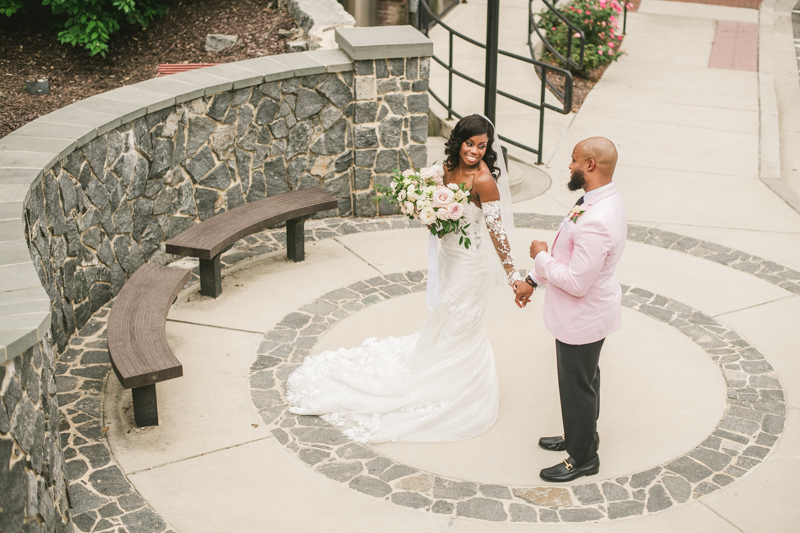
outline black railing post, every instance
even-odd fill
[[[499,6],[500,0],[488,0],[487,11],[486,57],[485,93],[484,108],[484,114],[492,123],[496,124],[497,71],[498,67],[499,23]]]
[[[541,88],[540,99],[539,120],[539,124],[537,158],[537,164],[542,164],[543,158],[543,144],[545,105],[547,92],[546,88],[547,84],[547,75],[548,69],[544,67],[541,71]]]
[[[453,45],[454,43],[453,38],[453,34],[451,31],[449,34],[449,48],[448,71],[448,115],[447,119],[449,120],[452,119],[452,114],[453,104],[452,100],[453,88]]]

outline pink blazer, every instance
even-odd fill
[[[609,188],[597,194],[584,204],[586,210],[574,223],[565,217],[554,242],[550,253],[539,253],[535,259],[535,276],[547,282],[544,309],[544,324],[557,339],[566,344],[579,345],[596,342],[621,328],[621,290],[615,274],[615,268],[624,250],[627,233],[626,209],[621,195],[613,183]]]

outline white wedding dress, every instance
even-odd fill
[[[468,250],[461,244],[457,235],[447,235],[439,241],[439,305],[430,314],[419,333],[407,337],[365,340],[360,347],[326,352],[306,358],[303,363],[288,379],[287,399],[292,406],[289,412],[306,415],[317,415],[342,430],[347,437],[360,442],[445,442],[466,439],[483,433],[495,423],[499,408],[499,389],[493,353],[486,335],[488,294],[493,285],[488,274],[484,246],[494,247],[510,282],[519,279],[502,222],[500,202],[484,202],[483,210],[470,202],[464,210],[470,224],[467,231],[472,244]],[[488,227],[488,234],[479,228],[484,224]]]

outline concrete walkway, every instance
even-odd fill
[[[710,320],[724,337],[753,345],[774,368],[785,393],[785,428],[777,441],[765,434],[759,443],[767,455],[729,485],[675,501],[668,508],[628,518],[576,524],[543,524],[556,514],[540,504],[536,523],[514,523],[529,517],[514,503],[503,503],[503,523],[493,523],[497,516],[463,508],[439,513],[353,488],[343,470],[324,470],[316,464],[332,450],[323,443],[298,452],[265,422],[270,406],[265,390],[284,380],[291,364],[272,374],[252,373],[252,364],[292,323],[292,313],[322,308],[334,289],[399,284],[393,294],[386,288],[367,310],[332,313],[311,352],[359,344],[366,336],[398,336],[416,331],[427,314],[417,272],[426,270],[427,237],[422,229],[341,232],[307,245],[307,261],[291,265],[277,251],[228,269],[219,300],[199,298],[196,287],[186,290],[171,310],[167,329],[171,345],[184,365],[185,377],[159,384],[160,426],[143,430],[130,426],[129,395],[112,375],[106,382],[104,409],[109,441],[118,464],[145,500],[178,532],[334,531],[349,532],[516,532],[560,527],[560,531],[736,532],[793,531],[800,518],[800,363],[799,294],[731,265],[723,256],[680,252],[655,243],[630,242],[618,271],[621,283],[635,288],[624,311],[624,330],[610,337],[603,356],[602,468],[599,476],[579,481],[603,483],[602,504],[612,510],[615,500],[636,496],[632,474],[648,471],[690,452],[712,434],[726,411],[726,381],[703,341],[658,319],[658,296],[692,308]],[[656,0],[644,0],[638,13],[629,14],[626,57],[610,67],[578,114],[564,117],[561,130],[546,139],[552,187],[541,196],[515,204],[516,213],[563,216],[578,196],[566,190],[567,164],[574,143],[591,135],[606,135],[619,145],[620,159],[616,180],[627,202],[630,224],[715,243],[766,259],[766,264],[800,269],[800,216],[759,178],[762,150],[760,73],[707,68],[717,21],[765,22],[766,6],[759,11]],[[507,291],[498,290],[490,328],[502,393],[499,423],[482,436],[459,443],[373,446],[370,452],[409,469],[399,476],[407,493],[427,493],[437,477],[460,480],[503,502],[503,486],[524,486],[533,495],[563,496],[538,478],[538,470],[562,459],[535,446],[537,437],[560,432],[552,338],[541,324],[541,296],[524,312],[514,307]],[[521,224],[519,241],[554,238],[554,231]],[[501,119],[498,126],[510,136],[523,131],[526,122]],[[455,8],[448,21],[481,6],[477,0]],[[506,0],[500,10],[504,18],[525,2]],[[739,454],[735,442],[722,439],[721,450]],[[784,46],[778,33],[764,46]],[[313,422],[284,421],[282,428]],[[730,381],[741,371],[725,367]],[[515,14],[507,24],[525,24]],[[647,306],[633,305],[644,293]],[[520,267],[531,268],[531,259],[523,258]]]

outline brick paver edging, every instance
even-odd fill
[[[719,364],[728,384],[728,409],[716,431],[691,453],[648,471],[612,480],[569,487],[507,487],[452,480],[400,465],[348,440],[336,445],[304,442],[306,435],[329,435],[338,442],[344,435],[315,417],[285,417],[284,383],[301,356],[310,352],[320,335],[335,323],[362,308],[395,296],[425,289],[424,273],[418,272],[379,277],[331,293],[288,316],[268,335],[252,368],[251,385],[253,400],[266,420],[281,420],[274,429],[286,438],[285,446],[304,459],[322,456],[312,467],[363,492],[392,490],[383,497],[398,504],[490,520],[494,518],[515,521],[571,521],[621,517],[656,512],[717,490],[760,463],[769,454],[785,425],[785,398],[777,376],[758,351],[709,317],[682,304],[640,289],[626,287],[624,304],[680,329],[697,343]],[[61,436],[69,482],[71,513],[80,531],[155,532],[171,531],[167,523],[144,501],[117,466],[103,431],[102,393],[109,368],[105,331],[109,304],[97,312],[69,345],[55,368],[62,422]],[[740,251],[664,231],[630,225],[629,240],[695,255],[754,275],[800,295],[800,273]],[[418,227],[403,216],[374,219],[329,219],[308,221],[305,240],[316,241],[348,234]],[[285,248],[285,230],[276,229],[249,236],[222,257],[227,266]],[[517,227],[556,230],[563,217],[531,214],[516,214]],[[347,474],[355,462],[362,465],[359,473]],[[295,427],[278,427],[292,419]],[[305,321],[298,331],[290,326]],[[189,285],[199,281],[196,272]],[[324,313],[326,306],[336,308]]]

